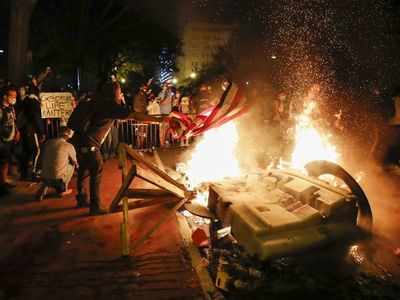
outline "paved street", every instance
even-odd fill
[[[0,299],[158,299],[201,299],[202,295],[197,278],[192,268],[190,260],[182,244],[182,240],[178,229],[176,217],[172,217],[160,227],[158,231],[134,253],[130,259],[121,259],[120,226],[122,214],[118,213],[94,217],[88,215],[88,209],[77,209],[72,196],[62,200],[50,198],[38,203],[32,199],[36,186],[31,186],[25,181],[18,186],[15,195],[0,200],[0,242],[2,246],[0,250]],[[157,221],[167,208],[162,206],[145,208],[129,212],[129,218],[131,233],[131,244]],[[120,175],[115,161],[106,163],[105,177],[102,191],[105,199],[111,200],[120,182]]]

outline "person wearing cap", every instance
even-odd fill
[[[72,130],[66,127],[62,127],[60,130],[60,137],[47,141],[44,146],[44,150],[42,158],[42,164],[41,185],[37,193],[37,200],[41,200],[44,198],[49,187],[51,187],[55,189],[59,196],[63,196],[71,193],[73,191],[67,188],[74,172],[74,169],[78,166],[76,154],[75,150],[72,144],[67,141],[72,138],[73,134]]]

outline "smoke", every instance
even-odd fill
[[[274,93],[272,87],[268,85],[259,85],[253,86],[248,88],[246,97],[252,98],[254,104],[248,112],[236,121],[237,126],[239,133],[239,142],[236,150],[238,159],[243,170],[249,171],[253,171],[260,168],[265,169],[271,161],[271,159],[282,156],[283,146],[279,130],[275,127],[271,125],[270,121],[272,117]]]
[[[366,194],[372,209],[373,215],[373,228],[374,234],[383,237],[388,240],[394,245],[398,247],[400,244],[400,228],[398,225],[398,221],[400,210],[400,204],[398,200],[400,199],[400,193],[398,188],[399,184],[399,174],[395,175],[382,168],[382,166],[372,162],[362,165],[362,170],[366,173],[360,184]],[[357,167],[353,165],[352,169],[355,170]],[[359,165],[357,169],[361,169]]]
[[[249,82],[248,96],[257,98],[255,107],[238,121],[240,137],[238,156],[243,166],[249,170],[267,166],[268,157],[282,152],[282,138],[269,123],[273,100],[279,91],[284,91],[294,99],[302,99],[313,84],[321,86],[321,109],[328,124],[340,109],[343,113],[343,131],[335,133],[335,140],[343,159],[343,166],[354,176],[362,171],[366,174],[361,184],[372,204],[376,231],[392,238],[400,235],[395,225],[395,215],[399,212],[398,195],[394,181],[382,169],[383,157],[387,147],[395,140],[385,125],[385,103],[390,103],[388,96],[400,77],[400,57],[396,55],[399,36],[395,34],[399,24],[390,0],[346,0],[340,1],[318,0],[250,0],[246,1],[232,0],[192,0],[181,10],[192,18],[206,17],[210,20],[239,25],[231,51],[233,65],[230,72],[237,81]]]

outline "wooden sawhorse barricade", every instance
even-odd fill
[[[122,172],[122,185],[109,207],[110,212],[115,212],[120,210],[122,205],[121,201],[126,196],[129,200],[128,205],[130,209],[164,203],[177,202],[182,199],[189,199],[192,193],[188,191],[184,185],[175,180],[157,166],[145,158],[126,144],[120,144],[118,150],[119,161]],[[160,189],[131,189],[130,186],[135,178],[138,178]]]
[[[126,144],[120,144],[118,150],[119,161],[122,172],[122,185],[109,207],[109,212],[116,212],[121,210],[125,201],[124,218],[124,222],[127,222],[127,210],[159,204],[166,203],[172,203],[176,205],[170,208],[150,230],[137,240],[131,249],[135,249],[152,235],[169,217],[177,212],[187,201],[191,200],[193,194],[185,188],[185,186],[172,178],[166,173],[154,164],[146,159],[141,155]],[[135,178],[138,178],[160,189],[132,189],[130,187]]]

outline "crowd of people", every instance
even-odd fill
[[[41,114],[40,92],[43,80],[51,70],[47,69],[44,73],[29,80],[28,84],[18,87],[8,83],[1,87],[0,132],[0,196],[6,195],[17,185],[8,175],[25,180],[32,180],[41,182],[36,197],[39,201],[44,198],[49,188],[55,189],[59,196],[72,193],[69,184],[74,173],[77,172],[77,193],[76,198],[78,207],[89,207],[92,214],[102,214],[106,212],[100,193],[104,154],[110,152],[105,147],[112,148],[111,152],[116,152],[119,134],[114,122],[124,119],[160,123],[160,116],[168,116],[172,111],[194,116],[206,101],[207,106],[219,97],[211,95],[211,87],[203,86],[203,95],[198,99],[185,95],[169,81],[163,83],[158,93],[153,92],[154,86],[151,80],[141,86],[136,94],[125,96],[117,79],[114,75],[93,93],[86,93],[72,99],[74,109],[69,119],[62,123],[57,136],[50,139],[46,132]],[[290,153],[296,119],[299,114],[307,111],[313,121],[321,121],[321,125],[343,132],[342,111],[338,110],[329,121],[321,112],[321,93],[319,85],[313,85],[301,99],[290,97],[284,92],[278,93],[274,100],[270,101],[269,123],[277,132],[280,158],[285,152]],[[169,131],[160,126],[159,135],[160,140],[164,140]],[[319,105],[309,106],[311,102]],[[271,130],[268,135],[274,135]]]
[[[140,87],[139,93],[135,97],[134,102],[134,110],[137,112],[146,113],[150,115],[167,115],[173,111],[177,112],[181,112],[186,114],[193,113],[193,109],[190,97],[186,95],[186,96],[183,95],[181,90],[175,87],[172,83],[172,81],[167,81],[162,84],[160,92],[156,95],[153,92],[151,88],[151,80]]]
[[[45,197],[49,188],[54,189],[60,197],[72,193],[69,184],[74,173],[77,172],[77,193],[76,198],[78,207],[90,207],[90,214],[102,214],[108,211],[103,207],[100,191],[100,187],[103,168],[103,158],[105,144],[113,144],[113,137],[118,138],[118,130],[115,134],[115,121],[129,119],[139,121],[160,122],[159,117],[175,111],[183,113],[192,113],[190,98],[182,95],[181,91],[168,82],[163,84],[159,93],[155,96],[151,88],[151,81],[142,85],[137,94],[132,97],[132,101],[127,100],[116,77],[112,76],[110,81],[106,82],[93,93],[86,93],[72,99],[74,109],[68,120],[62,120],[57,136],[51,138],[46,135],[45,123],[41,115],[41,107],[40,98],[41,86],[46,74],[30,79],[28,84],[17,87],[10,83],[6,83],[0,89],[1,93],[0,126],[0,197],[9,194],[11,189],[16,188],[16,181],[11,179],[35,181],[40,183],[36,196],[39,201]]]
[[[34,179],[39,164],[40,146],[46,139],[44,124],[41,118],[41,111],[39,95],[41,85],[43,78],[38,78],[32,78],[28,85],[24,85],[17,87],[9,83],[2,87],[0,97],[1,101],[0,120],[0,195],[8,194],[10,188],[15,187],[15,183],[9,179],[9,172],[14,173],[18,170],[22,179]]]

